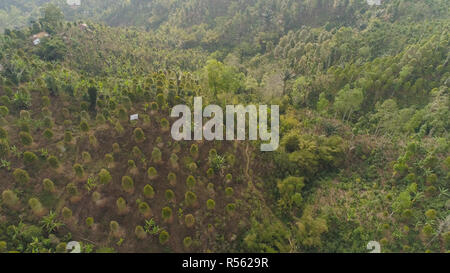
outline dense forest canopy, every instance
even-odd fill
[[[0,252],[64,252],[67,243],[72,240],[80,241],[84,252],[184,252],[365,252],[368,241],[379,241],[383,252],[448,252],[450,248],[450,155],[450,137],[449,0],[385,0],[378,6],[355,0],[128,0],[118,1],[82,0],[80,7],[71,7],[63,0],[3,0],[0,6],[0,91]],[[170,136],[170,108],[181,103],[192,106],[194,96],[202,96],[205,104],[275,104],[280,106],[280,148],[274,153],[259,153],[259,142],[174,142]],[[129,121],[129,115],[139,113],[139,121]]]

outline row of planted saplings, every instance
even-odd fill
[[[16,209],[20,208],[20,201],[16,193],[10,190],[5,190],[2,194],[3,203],[10,208]],[[37,198],[30,198],[28,204],[35,215],[41,217],[45,215],[47,211]],[[153,215],[152,211],[147,203],[138,199],[136,202],[138,206],[139,212],[144,218],[148,219]],[[64,207],[61,212],[62,218],[67,225],[75,224],[76,222],[70,209],[66,207]],[[164,223],[171,223],[173,220],[173,215],[172,208],[168,207],[163,207],[161,213],[161,217]],[[117,222],[111,220],[110,227],[111,235],[114,237],[121,237],[124,235],[122,230]],[[116,202],[117,209],[119,214],[127,213],[128,209],[127,203],[124,198],[120,197]],[[196,195],[192,192],[187,192],[185,196],[185,203],[189,206],[194,206],[197,201]],[[145,230],[142,226],[136,226],[135,233],[139,239],[143,239],[147,238],[147,233],[152,231]],[[195,217],[191,214],[187,214],[184,218],[184,223],[187,228],[192,228],[195,223]],[[145,197],[150,198],[154,198],[154,189],[149,185],[145,185],[143,192]],[[45,191],[54,191],[54,185],[52,181],[48,179],[44,179],[43,183]],[[165,244],[169,238],[167,231],[159,231],[159,239],[161,244]],[[86,220],[86,227],[90,229],[93,228],[98,228],[94,221],[93,217],[88,217]],[[209,199],[206,204],[208,210],[215,210],[215,200]],[[68,192],[76,195],[76,186],[71,182],[67,187]],[[193,241],[190,237],[186,237],[183,242],[185,247],[189,247]],[[174,194],[169,189],[166,193],[166,198],[169,200],[173,198]],[[96,200],[100,199],[99,193],[95,192],[92,198]]]
[[[188,206],[196,205],[197,197],[192,191],[196,184],[196,180],[194,176],[191,175],[186,178],[186,185],[188,190],[185,195],[185,204]],[[30,177],[27,171],[20,169],[16,169],[13,174],[14,177],[17,182],[24,185],[30,182]],[[68,193],[72,202],[75,202],[81,198],[77,185],[74,183],[70,183],[66,185],[67,194]],[[128,193],[134,193],[135,188],[133,179],[129,176],[123,176],[121,185],[123,190]],[[106,169],[102,169],[98,174],[98,181],[101,185],[110,183],[112,180],[112,176]],[[43,190],[52,193],[56,193],[56,188],[54,182],[47,178],[42,181]],[[155,196],[155,191],[151,185],[148,184],[144,186],[143,191],[144,196],[151,199]],[[169,202],[175,201],[175,193],[169,188],[165,193],[166,200]],[[157,170],[153,167],[148,168],[148,176],[150,180],[154,180],[157,176]],[[77,176],[82,177],[83,175],[83,167],[79,164],[75,164],[73,168]],[[167,181],[173,186],[176,182],[176,174],[172,172],[168,174]],[[226,196],[230,197],[233,195],[234,191],[232,187],[227,187],[225,190]],[[146,215],[151,211],[145,209],[147,205],[145,202],[141,202],[140,208],[142,204],[142,214]],[[125,207],[119,204],[124,204],[119,197],[117,204],[119,211],[123,212]],[[214,200],[208,200],[207,205],[207,209],[214,209],[215,205],[211,205]],[[11,200],[11,202],[7,202],[14,208],[16,198],[7,198],[4,200]],[[99,193],[94,191],[94,201],[100,200]],[[209,183],[207,187],[213,191],[213,184]]]

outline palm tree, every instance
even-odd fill
[[[52,211],[47,215],[49,216],[44,216],[41,221],[42,228],[43,228],[49,233],[51,233],[56,230],[60,227],[64,225],[63,223],[57,221],[56,218],[57,214]]]

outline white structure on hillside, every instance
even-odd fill
[[[76,7],[81,6],[81,0],[66,0],[67,4],[73,7]]]
[[[130,116],[130,121],[138,120],[139,119],[139,115],[138,114],[134,114]]]
[[[367,0],[368,5],[373,6],[373,5],[377,5],[377,6],[381,5],[381,0]]]
[[[31,37],[32,41],[35,46],[39,44],[40,44],[41,40],[42,39],[51,36],[46,32],[41,32],[36,34],[35,34]]]

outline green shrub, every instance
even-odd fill
[[[407,220],[411,219],[411,218],[413,215],[413,213],[411,209],[405,209],[402,213],[402,215],[401,215],[403,219]]]
[[[44,106],[49,106],[50,104],[50,100],[48,96],[42,96],[41,99],[41,105]]]
[[[159,107],[161,108],[165,108],[164,107],[166,103],[163,93],[158,93],[160,94],[157,94],[156,98],[156,102],[157,102]]]
[[[447,249],[449,249],[450,245],[450,231],[448,231],[444,233],[442,237],[443,237],[444,241],[445,244]]]
[[[148,176],[149,179],[152,180],[156,179],[158,177],[158,173],[156,169],[154,167],[150,167],[147,172]]]
[[[192,238],[188,236],[189,237],[185,237],[183,241],[183,244],[186,249],[189,249],[192,244]]]
[[[164,231],[161,232],[159,236],[159,241],[161,245],[165,245],[169,240],[170,237],[168,232],[164,230]]]
[[[120,145],[118,143],[114,143],[112,146],[113,150],[113,153],[117,154],[120,153],[121,149],[120,151]]]
[[[165,222],[170,221],[172,217],[172,209],[168,207],[164,207],[162,210],[162,217]]]
[[[208,183],[207,188],[207,190],[213,193],[214,193],[215,189],[214,191],[214,184],[212,183]]]
[[[19,134],[19,138],[21,142],[24,146],[28,146],[32,145],[33,141],[33,139],[31,135],[27,132],[20,132]]]
[[[66,207],[63,208],[61,213],[64,220],[66,220],[66,221],[71,219],[73,215],[72,210]]]
[[[28,172],[24,170],[20,169],[15,169],[14,173],[13,171],[13,176],[16,182],[19,183],[24,184],[29,182],[30,180],[30,178]]]
[[[193,173],[195,173],[198,167],[196,163],[194,162],[192,162],[188,164],[188,170]]]
[[[177,177],[175,173],[171,172],[169,172],[168,177],[168,181],[170,185],[174,186],[176,185],[176,181]]]
[[[117,115],[120,120],[124,121],[128,119],[127,113],[126,109],[122,106],[120,106],[117,110]]]
[[[158,111],[159,109],[159,107],[157,103],[156,102],[152,102],[151,104],[150,102],[150,107],[151,111]]]
[[[444,161],[444,165],[446,169],[450,169],[450,156],[448,156]]]
[[[124,129],[120,122],[118,120],[115,124],[115,129],[118,134],[122,135],[124,131]]]
[[[434,196],[437,192],[437,190],[435,186],[429,186],[425,188],[425,195],[428,197]]]
[[[92,217],[87,217],[85,223],[86,221],[86,225],[89,229],[90,228],[94,225],[94,218]]]
[[[302,199],[301,192],[304,186],[304,177],[296,177],[290,176],[277,183],[277,185],[281,198],[279,201],[280,205],[285,207],[290,208],[295,204],[297,206],[301,205]]]
[[[116,221],[110,221],[110,230],[113,235],[117,235],[118,232],[120,227],[118,222]]]
[[[7,114],[8,116],[9,110],[7,106],[11,105],[11,101],[9,97],[6,95],[2,95],[4,96],[0,96],[0,104],[2,104],[5,106],[0,106],[0,118],[6,116]],[[6,112],[7,110],[8,112]]]
[[[108,164],[110,164],[114,162],[114,156],[112,154],[108,153],[109,154],[105,154],[105,162]]]
[[[195,204],[197,200],[197,196],[193,192],[189,191],[187,193],[186,191],[185,198],[185,202],[187,206],[191,206],[195,205]]]
[[[73,169],[74,171],[76,176],[80,178],[82,178],[84,175],[84,169],[82,165],[77,163],[73,165]]]
[[[30,133],[30,125],[28,121],[19,120],[18,127],[19,125],[19,131],[23,132]]]
[[[162,154],[159,148],[155,147],[154,149],[153,147],[152,156],[152,161],[155,163],[160,163],[162,160]]]
[[[232,181],[232,175],[231,174],[227,174],[225,178],[225,180],[228,184],[229,183]]]
[[[197,144],[192,144],[190,148],[190,152],[191,156],[195,159],[197,158],[199,153],[199,149]]]
[[[75,183],[69,183],[66,185],[66,189],[69,194],[71,197],[78,196],[79,194],[78,188],[77,187]]]
[[[19,115],[20,119],[27,120],[31,119],[31,116],[29,111],[25,110],[21,110],[19,113]]]
[[[153,198],[155,194],[154,190],[152,186],[147,184],[147,185],[144,186],[143,192],[145,197],[148,198]]]
[[[134,183],[132,178],[128,176],[124,176],[123,178],[122,176],[122,186],[123,190],[129,193],[132,193],[134,190]]]
[[[232,187],[227,187],[225,190],[226,195],[227,197],[231,197],[234,193],[234,191]]]
[[[141,158],[142,156],[142,151],[138,148],[140,147],[134,146],[132,150],[132,153],[135,158]]]
[[[28,202],[28,204],[35,215],[40,216],[44,213],[44,209],[40,201],[36,198],[30,198]]]
[[[0,127],[0,139],[7,139],[8,137],[8,133],[4,128]]]
[[[186,227],[190,228],[194,226],[195,222],[195,217],[191,214],[187,214],[185,217],[185,221]]]
[[[178,167],[178,156],[175,154],[171,154],[169,161],[170,161],[171,166],[173,169],[177,169]]]
[[[434,233],[433,226],[432,228],[431,224],[427,224],[423,227],[422,231],[425,236],[429,237]]]
[[[48,163],[51,168],[55,169],[59,168],[60,164],[58,159],[54,156],[49,156],[47,159],[47,161]]]
[[[89,141],[90,145],[95,146],[93,147],[97,147],[98,146],[98,142],[96,137],[94,136],[96,135],[90,135],[89,137]]]
[[[170,125],[169,121],[165,118],[163,118],[160,120],[160,124],[162,131],[166,131],[169,130],[170,126]]]
[[[7,243],[4,241],[0,241],[0,253],[5,253],[7,250]]]
[[[81,132],[85,132],[85,133],[89,131],[89,126],[86,120],[82,120],[80,123],[79,127]]]
[[[49,129],[51,129],[53,127],[53,123],[52,119],[48,116],[45,116],[43,120],[43,124],[44,128]],[[50,115],[50,113],[48,109],[44,108],[41,110],[42,114],[45,114],[45,110],[47,112],[46,114]]]
[[[83,152],[82,153],[82,158],[83,162],[87,163],[91,161],[91,156],[89,152],[85,151]]]
[[[111,182],[112,178],[112,177],[109,172],[105,169],[101,169],[101,170],[98,175],[99,182],[102,184],[109,184]]]
[[[436,219],[437,215],[437,214],[436,210],[432,209],[430,209],[425,212],[425,216],[430,220],[432,220]]]
[[[208,199],[206,203],[206,205],[208,210],[213,210],[215,209],[215,205],[216,205],[214,200],[210,199]]]
[[[0,158],[5,159],[3,158],[8,158],[10,154],[10,147],[8,141],[5,139],[0,139]]]
[[[229,203],[231,204],[227,204],[226,209],[226,210],[229,214],[233,214],[236,208],[236,205],[233,203]]]
[[[138,225],[139,226],[136,226],[135,230],[135,234],[137,238],[142,240],[147,238],[147,234],[142,226]]]
[[[214,157],[218,155],[217,152],[217,150],[215,149],[210,149],[209,154],[208,152],[209,156],[210,157]]]
[[[194,188],[196,183],[196,179],[191,175],[189,176],[188,176],[186,180],[186,184],[188,189],[192,189]]]
[[[164,143],[161,137],[162,136],[158,136],[155,141],[156,146],[161,147],[165,146],[164,145]]]
[[[43,133],[43,135],[47,140],[51,140],[53,138],[54,134],[52,130],[50,129],[45,129]]]
[[[57,253],[66,253],[67,251],[67,244],[63,242],[60,243],[56,246],[55,251]]]
[[[136,167],[135,161],[133,160],[128,160],[127,164],[129,169],[135,169]]]
[[[101,194],[98,192],[96,191],[92,193],[92,201],[95,202],[99,201],[101,198]]]
[[[168,202],[169,201],[173,201],[175,197],[175,195],[173,191],[169,189],[167,191],[166,189],[165,196]]]
[[[9,114],[9,110],[8,107],[4,106],[0,106],[0,117],[5,117]]]
[[[45,191],[53,193],[54,191],[55,193],[55,187],[53,181],[51,181],[51,180],[47,178],[43,180],[43,187]]]
[[[6,205],[11,208],[16,208],[19,204],[20,201],[17,195],[17,194],[10,190],[4,190],[2,193],[2,202]]]
[[[36,164],[38,160],[38,158],[35,153],[28,151],[27,151],[23,153],[23,160],[25,165],[29,167],[34,167]]]
[[[66,130],[64,134],[64,142],[67,143],[71,143],[73,139],[72,132],[68,130]]]
[[[150,216],[151,214],[151,210],[149,205],[145,202],[139,202],[138,208],[140,213],[146,217]]]
[[[145,135],[142,129],[140,128],[136,128],[134,131],[134,133],[135,141],[139,143],[144,141],[145,139]]]
[[[172,149],[173,153],[177,153],[181,151],[181,148],[179,143],[177,142],[176,141],[173,145]]]
[[[116,200],[116,204],[119,214],[121,214],[127,211],[127,205],[125,199],[121,197],[120,197]]]
[[[212,168],[208,168],[207,173],[207,177],[210,179],[214,177],[214,170]]]

